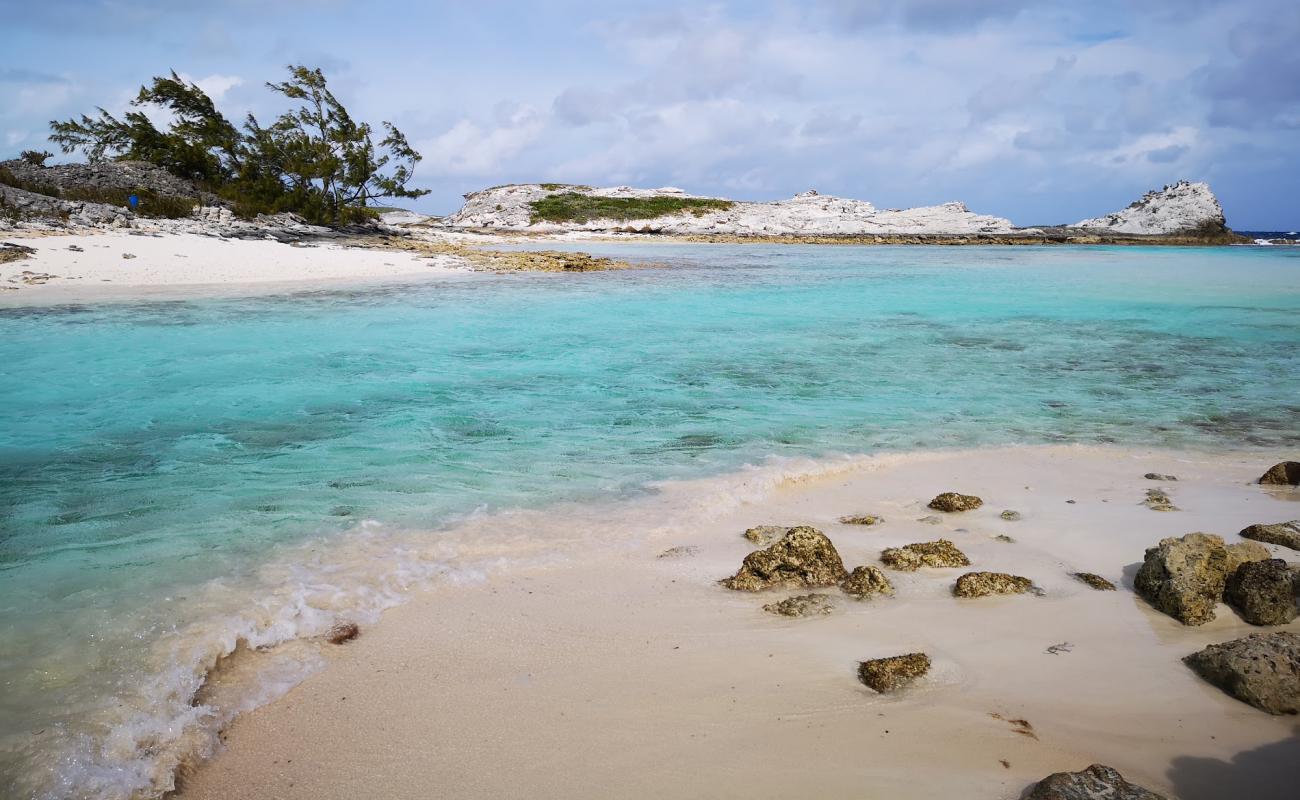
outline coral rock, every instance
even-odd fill
[[[960,597],[981,597],[998,594],[1021,594],[1035,590],[1033,582],[1029,579],[1004,573],[988,572],[970,572],[959,577],[953,587],[953,595]]]
[[[1158,489],[1150,489],[1146,491],[1146,497],[1145,504],[1152,510],[1165,512],[1179,510],[1173,503],[1171,498],[1164,492]]]
[[[360,632],[359,626],[354,622],[346,620],[340,620],[333,625],[325,635],[326,640],[332,644],[341,644],[356,638]]]
[[[863,599],[876,595],[892,596],[894,592],[894,587],[882,571],[875,566],[857,566],[840,584],[840,588],[846,593],[859,599]]]
[[[858,677],[865,685],[879,693],[886,693],[896,691],[908,685],[929,671],[931,664],[929,657],[923,653],[908,654],[859,662]]]
[[[1238,610],[1244,620],[1255,625],[1279,625],[1288,623],[1296,618],[1295,577],[1283,559],[1266,559],[1242,564],[1227,579],[1224,596],[1226,602]]]
[[[1188,625],[1200,625],[1213,619],[1215,606],[1222,595],[1229,569],[1229,555],[1221,537],[1203,533],[1192,533],[1180,538],[1165,538],[1155,547],[1146,550],[1144,561],[1135,578],[1135,590],[1156,608]]]
[[[1079,772],[1061,772],[1050,775],[1039,782],[1024,796],[1024,800],[1167,800],[1163,796],[1127,781],[1117,770],[1104,765],[1094,764]]]
[[[1272,467],[1258,479],[1258,483],[1265,485],[1286,485],[1293,486],[1300,485],[1300,462],[1292,461],[1285,461],[1277,464]]]
[[[855,525],[862,525],[869,526],[881,524],[885,521],[884,518],[876,515],[852,515],[839,518],[840,524]]]
[[[1011,510],[1003,510],[1000,515],[1001,519],[1008,521],[1019,521],[1023,518],[1019,511]]]
[[[1254,634],[1221,644],[1211,645],[1184,658],[1184,662],[1201,677],[1236,698],[1271,714],[1300,714],[1300,634],[1292,632],[1275,632],[1267,634]]]
[[[976,496],[959,494],[954,492],[945,492],[935,497],[927,506],[932,509],[945,512],[962,512],[979,508],[983,503],[982,499]]]
[[[1179,480],[1176,476],[1169,474],[1164,474],[1149,472],[1144,475],[1144,478],[1149,480],[1165,482],[1176,482]]]
[[[962,567],[971,565],[969,559],[950,541],[942,539],[932,542],[916,543],[897,548],[887,548],[882,552],[881,559],[887,566],[904,571],[915,571],[923,566],[934,567]]]
[[[769,588],[794,586],[819,587],[836,585],[848,575],[840,556],[831,542],[823,533],[809,526],[799,526],[790,529],[780,540],[766,548],[752,552],[744,559],[741,569],[732,577],[721,582],[727,588],[746,591],[758,591]]]
[[[746,530],[743,535],[746,539],[761,547],[767,547],[779,540],[789,532],[791,528],[783,526],[764,525],[752,527]]]
[[[1293,549],[1300,550],[1300,519],[1276,524],[1257,524],[1251,525],[1241,531],[1239,535],[1247,539],[1283,546]]]
[[[1112,591],[1116,590],[1116,586],[1108,580],[1098,575],[1092,573],[1076,572],[1071,575],[1092,588],[1099,591]]]
[[[763,605],[764,611],[778,615],[792,617],[805,617],[829,614],[834,610],[834,601],[826,595],[818,594],[806,594],[808,595],[793,596],[772,604]]]

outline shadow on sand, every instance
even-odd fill
[[[1238,753],[1229,762],[1213,758],[1184,756],[1174,759],[1168,773],[1177,800],[1223,800],[1227,798],[1249,798],[1253,800],[1292,800],[1300,795],[1300,725],[1297,725],[1286,739]]]

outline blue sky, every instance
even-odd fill
[[[118,112],[147,78],[173,69],[205,86],[232,120],[251,112],[270,118],[280,106],[263,82],[280,79],[288,62],[321,66],[344,103],[361,119],[396,122],[424,155],[415,182],[433,192],[415,205],[432,213],[454,210],[464,192],[500,183],[544,180],[658,186],[751,199],[781,198],[809,188],[895,207],[964,200],[976,211],[1007,216],[1019,224],[1069,222],[1122,207],[1147,189],[1184,178],[1209,181],[1238,229],[1296,229],[1300,215],[1300,3],[1279,0],[1098,2],[836,0],[792,2],[434,2],[414,4],[317,0],[208,0],[202,3],[107,0],[6,2],[0,34],[0,157],[46,146],[47,122],[102,106]]]

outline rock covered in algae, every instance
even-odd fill
[[[1287,562],[1281,559],[1266,559],[1243,563],[1227,579],[1224,595],[1225,601],[1237,610],[1246,622],[1256,625],[1279,625],[1291,622],[1297,615],[1296,596],[1296,576],[1288,567]]]
[[[775,603],[767,604],[763,606],[764,611],[777,615],[791,617],[805,617],[829,614],[834,610],[834,601],[829,597],[822,594],[808,594],[789,597]]]
[[[809,526],[798,526],[791,529],[778,541],[768,547],[753,552],[746,556],[739,571],[721,583],[728,588],[746,591],[758,591],[769,588],[794,586],[807,587],[822,587],[836,585],[847,576],[842,560],[831,541],[821,532]]]
[[[982,499],[976,496],[950,492],[945,492],[935,497],[927,506],[932,509],[945,512],[962,512],[979,508],[983,503]]]
[[[1246,542],[1225,546],[1221,536],[1203,533],[1192,533],[1179,538],[1162,539],[1157,546],[1146,550],[1144,560],[1135,577],[1134,586],[1137,592],[1156,608],[1188,625],[1201,625],[1215,618],[1215,606],[1222,597],[1227,578],[1240,564],[1269,557],[1266,548],[1256,543]]]
[[[1165,797],[1128,781],[1116,770],[1104,765],[1094,764],[1078,772],[1062,772],[1052,774],[1035,784],[1024,796],[1024,800],[1167,800]]]
[[[1300,714],[1300,634],[1293,632],[1275,632],[1266,634],[1255,634],[1220,644],[1213,644],[1184,658],[1184,662],[1201,677],[1237,699],[1272,714]]]
[[[856,567],[840,584],[840,588],[847,594],[859,599],[863,599],[877,595],[892,596],[895,588],[881,570],[874,566],[865,565]]]
[[[1273,466],[1258,479],[1258,483],[1264,485],[1286,485],[1293,486],[1300,485],[1300,462],[1292,461],[1284,461]]]
[[[965,574],[959,577],[953,586],[953,595],[960,597],[981,597],[993,595],[1020,594],[1032,591],[1036,588],[1030,579],[1003,573],[978,571]]]
[[[743,534],[744,538],[761,547],[767,547],[779,540],[792,529],[786,526],[762,525],[749,528]]]
[[[1083,572],[1070,573],[1075,578],[1095,590],[1102,591],[1112,591],[1116,590],[1116,586],[1110,581],[1096,574]]]
[[[839,523],[849,525],[860,525],[869,526],[882,524],[885,521],[883,517],[876,515],[850,515],[839,518]]]
[[[329,643],[338,645],[354,639],[358,637],[360,633],[358,624],[349,620],[339,620],[334,623],[324,636]]]
[[[879,693],[887,693],[899,690],[927,673],[931,665],[929,657],[924,653],[913,653],[859,662],[858,675],[862,683]]]
[[[1291,521],[1273,524],[1253,524],[1242,530],[1239,535],[1244,538],[1300,550],[1300,520]]]
[[[922,567],[961,567],[970,565],[969,559],[949,540],[942,539],[932,542],[915,543],[896,548],[888,548],[882,551],[881,561],[889,567],[905,571],[915,571]]]

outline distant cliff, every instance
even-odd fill
[[[1101,217],[1083,220],[1072,227],[1126,234],[1153,235],[1199,233],[1209,235],[1227,233],[1223,210],[1208,184],[1202,182],[1194,183],[1183,180],[1158,190],[1150,191],[1125,209]]]

